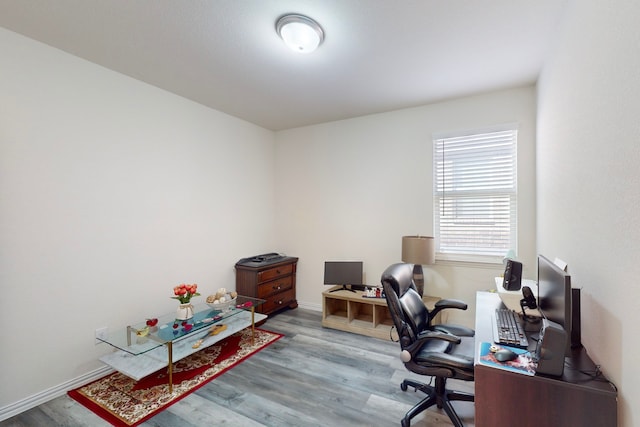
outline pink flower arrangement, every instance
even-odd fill
[[[191,298],[197,296],[201,296],[197,291],[197,284],[181,284],[173,288],[175,296],[171,297],[171,298],[179,300],[181,304],[185,304],[190,302]]]

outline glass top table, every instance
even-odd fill
[[[246,311],[251,311],[265,302],[265,300],[242,296],[238,295],[234,306],[230,306],[225,310],[212,309],[207,303],[192,304],[194,308],[194,316],[187,320],[175,320],[175,312],[160,316],[156,325],[148,328],[148,333],[145,333],[147,325],[146,321],[131,325],[125,329],[110,333],[106,339],[98,339],[110,345],[133,355],[138,355],[152,350],[169,342],[173,342],[198,333],[218,323],[222,323],[230,317]]]
[[[259,315],[259,320],[267,319],[265,315],[255,313],[255,308],[263,304],[266,300],[238,295],[236,302],[224,310],[213,308],[205,303],[194,303],[194,316],[187,320],[177,320],[175,311],[158,317],[158,322],[153,326],[148,326],[145,320],[109,334],[107,338],[99,340],[108,344],[120,351],[105,355],[99,359],[119,372],[137,380],[164,367],[168,367],[170,393],[173,387],[172,378],[172,363],[211,345],[231,334],[248,327],[252,327],[252,337],[255,326],[255,317]],[[212,336],[212,330],[215,325],[230,326],[222,333]],[[197,340],[205,343],[200,347],[191,345]]]

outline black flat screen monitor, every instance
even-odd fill
[[[363,261],[331,261],[325,262],[324,269],[324,285],[340,285],[343,287],[337,290],[353,290],[353,288],[361,289],[364,287],[363,280]]]
[[[570,275],[544,256],[538,255],[538,302],[539,310],[543,317],[560,325],[565,331],[567,337],[566,352],[566,356],[571,354],[572,312],[572,302],[571,279]]]

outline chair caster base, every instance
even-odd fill
[[[474,398],[473,394],[449,390],[445,388],[446,378],[436,378],[436,385],[432,386],[408,379],[405,379],[400,385],[401,391],[406,391],[410,387],[414,388],[416,392],[421,391],[427,395],[412,408],[407,412],[401,422],[401,427],[410,427],[410,420],[414,417],[428,408],[434,406],[444,411],[455,427],[463,427],[463,423],[451,405],[451,401],[462,401],[473,402]]]

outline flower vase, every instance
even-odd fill
[[[193,305],[189,302],[190,303],[186,303],[180,304],[177,310],[176,315],[176,319],[179,320],[186,320],[190,319],[194,316]]]

